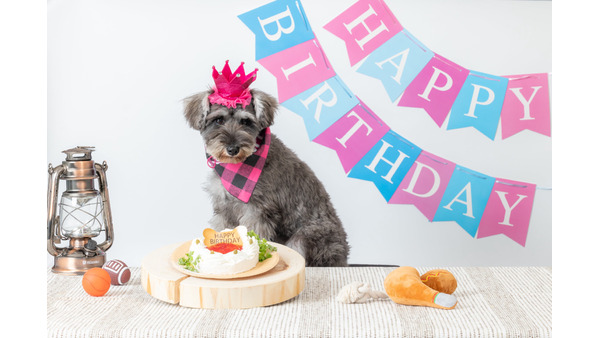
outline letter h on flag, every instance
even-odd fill
[[[371,181],[375,184],[387,202],[389,201],[421,152],[421,149],[391,130],[353,167],[347,177],[351,177]]]
[[[347,48],[351,66],[354,65],[402,30],[402,26],[392,14],[387,6],[383,1],[373,0],[360,0],[351,6],[340,15],[324,26],[324,28],[340,38],[345,42]]]

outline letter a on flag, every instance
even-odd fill
[[[461,166],[456,165],[455,170],[446,189],[433,221],[454,221],[460,225],[470,236],[475,237],[482,216],[486,207],[487,202],[495,182],[494,178],[477,172]]]
[[[404,28],[400,33],[393,37],[369,55],[358,69],[358,72],[378,79],[381,81],[391,100],[394,101],[402,94],[407,87],[426,65],[435,54],[422,44]]]

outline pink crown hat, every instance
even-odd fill
[[[256,80],[257,69],[248,74],[245,74],[244,65],[243,61],[233,74],[232,73],[227,60],[221,72],[218,72],[214,65],[212,76],[215,82],[214,93],[209,96],[209,101],[214,104],[220,104],[229,107],[234,108],[241,103],[243,108],[250,104],[252,96],[248,88],[252,82]]]

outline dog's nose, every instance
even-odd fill
[[[231,156],[234,156],[238,154],[240,148],[237,146],[228,146],[226,149],[227,153]]]

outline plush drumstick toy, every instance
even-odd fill
[[[388,297],[393,301],[399,304],[408,305],[426,306],[444,309],[453,309],[457,303],[457,299],[452,293],[456,290],[457,284],[455,277],[449,271],[441,269],[431,270],[420,276],[416,268],[405,266],[396,269],[387,275],[384,281],[384,287]],[[355,282],[341,289],[338,295],[337,300],[344,303],[359,303],[374,299],[388,298],[383,292],[372,290],[369,284]]]

